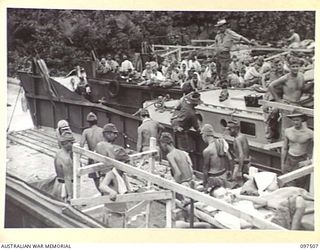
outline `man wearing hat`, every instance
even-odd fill
[[[226,129],[229,131],[230,136],[234,137],[233,146],[234,154],[235,154],[233,174],[232,175],[232,179],[242,181],[243,174],[248,174],[249,169],[251,160],[251,158],[249,155],[249,144],[246,135],[240,133],[240,127],[237,121],[231,120],[232,121],[228,121]]]
[[[59,120],[57,124],[56,135],[58,140],[58,144],[59,148],[61,148],[60,141],[59,139],[61,135],[65,132],[73,133],[72,132],[68,122],[65,120],[60,120],[60,122]]]
[[[142,117],[142,123],[138,128],[137,149],[138,152],[143,152],[149,150],[150,138],[153,137],[157,139],[158,139],[161,132],[164,128],[159,122],[155,121],[150,118],[149,111],[146,109],[141,109],[140,114],[141,119]]]
[[[307,127],[305,121],[307,120],[307,116],[303,114],[296,110],[294,110],[292,114],[286,116],[291,119],[294,124],[292,127],[285,129],[284,134],[284,141],[281,154],[281,163],[282,173],[287,173],[300,168],[299,163],[308,159],[312,157],[313,135],[313,131]],[[289,186],[295,186],[307,189],[308,191],[309,185],[309,176],[305,176],[288,183]]]
[[[228,153],[229,148],[228,144],[223,138],[219,138],[215,136],[213,127],[209,124],[205,124],[201,130],[202,139],[208,146],[204,149],[203,154],[203,161],[204,159],[203,168],[203,183],[204,187],[215,186],[222,186],[224,187],[229,186],[227,180],[227,173],[230,169],[229,161],[227,155],[231,158],[229,152]]]
[[[197,131],[199,131],[199,122],[196,113],[195,108],[200,102],[200,94],[196,92],[191,92],[183,98],[179,105],[175,108],[175,110],[171,119],[171,124],[173,128],[177,141],[177,147],[183,149],[189,149],[188,134],[188,130],[193,127]]]
[[[83,131],[82,136],[80,142],[80,147],[84,147],[84,146],[87,142],[88,148],[89,150],[93,151],[95,150],[98,143],[104,140],[103,134],[103,130],[101,127],[97,126],[97,115],[92,112],[90,112],[87,116],[87,121],[89,124],[89,128],[88,128]],[[95,173],[89,173],[88,177],[93,179],[95,184],[98,189],[99,186],[99,176]],[[88,159],[88,165],[93,164],[93,160],[92,159]]]
[[[218,32],[215,38],[216,53],[217,63],[217,72],[219,77],[222,84],[227,80],[227,76],[229,68],[231,61],[230,51],[233,45],[234,40],[235,41],[243,41],[249,44],[253,44],[248,39],[227,28],[227,23],[226,19],[221,19],[223,20],[219,20],[215,26],[216,27],[218,28]]]
[[[74,141],[74,138],[71,132],[65,130],[58,139],[61,146],[61,149],[57,153],[54,160],[54,164],[57,177],[56,178],[57,183],[54,188],[53,193],[56,196],[60,199],[65,200],[63,201],[68,201],[72,198],[73,194],[72,182],[73,180],[73,170],[72,149],[72,145]]]
[[[95,152],[104,156],[106,156],[114,159],[115,155],[114,151],[115,147],[114,142],[118,135],[118,131],[116,127],[113,123],[107,123],[103,128],[103,134],[104,140],[100,142],[96,145]],[[110,169],[109,170],[99,171],[98,175],[99,181],[98,185],[97,186],[99,191],[100,191],[99,187],[101,179],[101,177],[103,178]]]

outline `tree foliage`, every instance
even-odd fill
[[[203,39],[214,38],[216,32],[214,25],[220,18],[226,18],[229,22],[232,29],[250,39],[258,40],[263,43],[271,43],[287,37],[290,28],[294,28],[303,39],[307,32],[314,32],[315,12],[281,12],[277,11],[269,12],[212,12],[170,11],[124,11],[84,10],[12,9],[7,9],[7,16],[8,62],[17,69],[30,57],[38,55],[46,61],[49,68],[56,72],[66,72],[83,60],[90,57],[90,51],[94,50],[100,58],[108,53],[115,54],[126,54],[130,56],[135,52],[139,52],[143,41],[156,44],[188,43],[188,39]],[[308,26],[310,31],[306,31]]]

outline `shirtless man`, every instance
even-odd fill
[[[239,130],[240,130],[239,124],[235,121],[229,121],[227,125],[227,128],[229,131],[230,136],[234,137],[233,145],[233,149],[235,154],[235,160],[234,158],[235,163],[232,176],[232,179],[236,181],[237,177],[242,176],[246,173],[247,174],[249,170],[251,158],[249,155],[249,146],[247,138],[244,134],[240,134]]]
[[[115,148],[113,144],[118,135],[118,131],[115,125],[111,123],[107,123],[103,128],[103,134],[104,140],[100,142],[96,145],[95,152],[104,156],[110,157],[111,158],[115,158],[114,149]],[[97,172],[99,178],[98,187],[100,186],[101,177],[102,178],[104,178],[107,172],[111,170],[111,169],[107,170]],[[100,191],[99,187],[98,190]]]
[[[142,152],[148,150],[149,150],[150,138],[153,137],[157,139],[158,139],[160,133],[163,128],[163,126],[159,124],[159,122],[152,120],[150,117],[148,110],[144,109],[143,108],[140,112],[140,116],[142,119],[142,123],[138,128],[137,150],[137,152]]]
[[[90,127],[84,130],[80,141],[80,147],[84,147],[85,143],[87,143],[88,147],[89,150],[94,151],[98,143],[104,140],[103,134],[103,130],[102,128],[97,126],[97,116],[92,112],[90,112],[87,116],[87,123],[88,121]],[[98,190],[99,184],[99,176],[95,173],[91,173],[87,176],[90,178],[93,178],[96,187]],[[93,163],[93,159],[88,159],[88,163],[89,165]]]
[[[117,199],[117,195],[121,195],[132,191],[128,180],[126,174],[122,171],[115,168],[108,172],[103,180],[102,180],[99,188],[104,195],[109,195],[110,200],[114,201]],[[124,214],[127,209],[127,203],[109,203],[105,205],[105,213],[103,217],[103,222],[107,225],[111,227],[125,227],[125,218]],[[123,147],[119,147],[114,150],[115,159],[122,162],[127,163],[131,160]]]
[[[54,160],[54,164],[57,177],[56,179],[61,185],[59,189],[59,194],[55,194],[65,201],[70,201],[73,195],[72,180],[73,182],[73,163],[71,154],[72,152],[72,145],[74,141],[74,138],[71,132],[65,132],[60,135],[59,140],[61,148],[57,153]]]
[[[188,154],[184,151],[175,148],[173,144],[173,140],[172,135],[166,132],[161,133],[160,142],[160,146],[162,150],[166,153],[167,153],[167,159],[169,163],[173,177],[177,183],[182,184],[188,186],[193,178],[192,162]]]
[[[302,95],[304,82],[304,78],[303,73],[299,72],[300,66],[300,60],[297,58],[290,58],[288,62],[289,70],[290,68],[290,73],[289,73],[270,83],[269,88],[269,90],[273,96],[276,102],[277,101],[281,101],[286,103],[291,104],[299,105],[300,99]],[[283,92],[283,99],[278,95],[279,91],[278,88],[281,88]]]
[[[296,111],[294,111],[291,115],[287,115],[293,122],[295,125],[285,130],[284,143],[282,148],[281,159],[281,163],[282,173],[287,173],[300,168],[298,163],[308,159],[312,152],[311,148],[313,143],[313,131],[307,127],[304,121],[306,121],[306,116]],[[306,176],[289,183],[289,186],[295,186],[307,189],[309,185],[309,176]]]
[[[209,145],[204,149],[203,154],[204,163],[203,168],[203,183],[204,187],[208,187],[208,179],[210,179],[210,186],[227,186],[227,170],[229,173],[229,164],[227,156],[229,147],[227,143],[224,139],[220,138],[215,138],[214,133],[213,127],[209,124],[205,124],[202,128],[201,132],[203,141]]]

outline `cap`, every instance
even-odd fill
[[[196,92],[195,92],[191,94],[186,98],[186,101],[190,104],[198,105],[200,102],[200,94]]]
[[[164,143],[168,143],[169,145],[169,143],[173,143],[173,138],[170,133],[166,132],[163,132],[160,137],[159,141]]]
[[[96,121],[97,120],[97,116],[92,112],[90,112],[87,116],[87,121]]]
[[[201,134],[207,135],[214,136],[214,130],[212,126],[213,125],[208,124],[204,124],[204,125],[201,130]]]
[[[234,127],[239,127],[239,126],[238,122],[234,120],[231,120],[227,122],[226,130],[227,129]]]
[[[67,121],[65,120],[60,120],[57,124],[57,125],[58,130],[60,128],[69,127],[69,125]]]
[[[128,162],[130,159],[129,155],[127,153],[123,147],[118,147],[114,149],[115,159],[122,162]]]
[[[59,137],[58,135],[58,140],[61,142],[71,141],[72,142],[75,140],[72,133],[69,131],[64,131]]]
[[[109,132],[118,133],[118,131],[116,127],[113,123],[109,123],[105,125],[104,124],[103,131],[104,132]]]
[[[146,109],[141,109],[140,111],[140,115],[143,116],[149,116],[149,111]]]
[[[308,117],[304,114],[300,112],[296,109],[294,109],[292,113],[286,116],[291,119],[296,117],[300,117],[304,120],[308,119],[306,118]]]
[[[215,26],[216,27],[217,27],[227,24],[227,23],[226,19],[223,19],[219,20]]]

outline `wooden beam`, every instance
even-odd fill
[[[177,45],[154,45],[155,48],[170,48],[187,49],[209,49],[214,50],[215,48],[216,47],[202,46],[197,46],[187,45],[183,46]]]
[[[129,217],[133,216],[134,215],[149,203],[149,201],[141,201],[141,202],[132,207],[128,210],[126,212],[126,216]]]
[[[179,51],[179,49],[175,49],[173,50],[160,55],[161,57],[165,57],[171,54],[175,53]]]
[[[140,169],[134,167],[128,164],[123,163],[88,150],[81,148],[77,146],[73,146],[73,151],[83,154],[92,159],[106,163],[111,163],[118,169],[128,173],[129,174],[137,176],[153,183],[157,185],[183,195],[191,198],[195,200],[200,201],[208,205],[216,208],[231,214],[237,217],[245,220],[257,227],[263,229],[271,229],[284,230],[284,228],[278,225],[264,219],[252,215],[236,208],[230,204],[215,198],[208,195],[184,186],[175,182],[165,179],[159,176]]]
[[[172,228],[172,210],[173,206],[171,198],[170,200],[167,200],[166,203],[166,228]]]
[[[110,166],[108,166],[100,162],[99,162],[97,163],[96,163],[89,165],[86,166],[78,169],[78,175],[80,176],[94,172],[101,171],[99,170],[104,170],[110,168]]]
[[[277,142],[271,143],[264,145],[264,146],[263,148],[267,150],[268,150],[281,147],[283,146],[283,141],[279,141]]]
[[[192,39],[191,42],[192,43],[215,43],[215,40],[206,39],[200,40],[196,40]]]
[[[81,179],[79,175],[78,176],[78,171],[80,168],[80,154],[76,152],[73,152],[73,197],[71,198],[75,199],[79,197],[80,197],[81,186],[80,185]],[[77,147],[80,147],[79,143],[74,143],[73,145]]]
[[[272,102],[263,100],[259,100],[259,104],[263,105],[264,106],[276,108],[289,111],[297,110],[297,111],[309,116],[314,116],[314,111],[313,109],[305,108],[299,106],[289,105],[291,104],[286,104],[279,102]]]
[[[119,203],[132,202],[143,201],[164,200],[170,199],[172,198],[172,194],[169,190],[164,190],[162,191],[145,192],[141,193],[130,193],[122,195],[117,195],[117,197],[115,201],[110,200],[109,196],[105,196],[95,197],[84,198],[72,199],[71,201],[71,205],[79,206],[80,205],[91,205],[91,206],[103,204],[114,203]]]
[[[278,177],[278,181],[279,180],[281,184],[283,184],[287,183],[291,181],[307,175],[313,172],[314,171],[314,167],[313,165],[309,165],[293,171],[285,174],[281,176]]]
[[[151,154],[155,154],[159,152],[158,151],[154,149],[150,150],[142,152],[129,155],[130,159],[138,157],[140,157]]]

